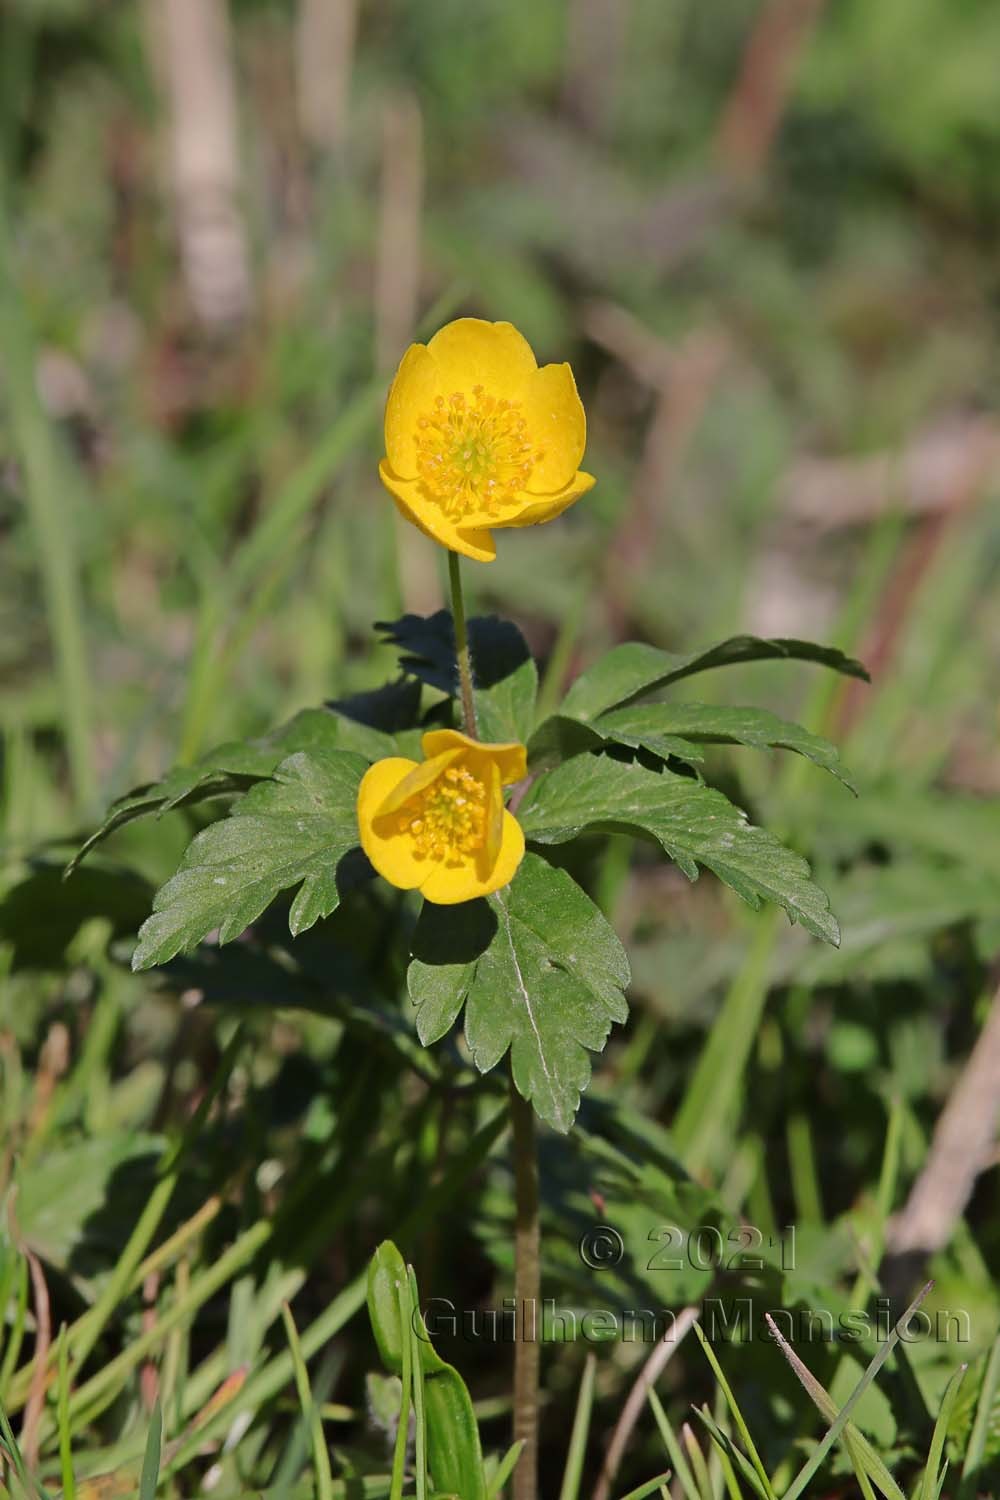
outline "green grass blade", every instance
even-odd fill
[[[890,1102],[883,1155],[876,1198],[880,1230],[883,1230],[895,1203],[899,1172],[903,1117],[902,1100],[895,1094]]]
[[[138,1500],[154,1500],[158,1486],[162,1447],[162,1409],[158,1399],[154,1404],[150,1417],[150,1423],[140,1476]]]
[[[770,908],[754,922],[752,941],[743,965],[730,986],[675,1117],[672,1132],[685,1166],[694,1176],[706,1166],[727,1123],[761,1019],[768,992],[770,970],[781,919],[780,908]]]
[[[596,1368],[596,1359],[593,1353],[587,1353],[579,1390],[559,1500],[578,1500],[587,1441],[589,1433],[593,1405]]]
[[[893,1500],[903,1500],[902,1492],[878,1455],[858,1429],[849,1423],[845,1423],[841,1439],[857,1474],[866,1473],[872,1477],[883,1494]],[[834,1424],[838,1421],[838,1409],[833,1399],[783,1337],[772,1320],[768,1318],[772,1333],[797,1377],[812,1400],[827,1422]]]
[[[402,1500],[404,1486],[413,1372],[413,1357],[412,1340],[404,1335],[401,1341],[402,1366],[401,1377],[401,1400],[393,1459],[390,1500]],[[409,1331],[412,1315],[412,1305],[408,1281],[398,1287],[400,1328]]]
[[[696,1435],[688,1422],[682,1425],[682,1438],[695,1481],[700,1500],[714,1500],[713,1488],[707,1462]]]
[[[95,1346],[107,1322],[125,1295],[136,1268],[143,1259],[168,1207],[179,1179],[181,1164],[196,1144],[212,1106],[226,1086],[244,1040],[244,1029],[239,1025],[228,1042],[210,1085],[178,1141],[167,1148],[159,1170],[159,1179],[106,1285],[86,1322],[79,1325],[79,1336],[73,1345],[74,1367],[79,1370]]]
[[[621,1500],[642,1500],[658,1491],[664,1496],[666,1492],[666,1486],[672,1477],[669,1470],[634,1489],[621,1498]]]
[[[847,1451],[864,1500],[877,1500],[871,1483],[867,1475],[864,1456],[853,1434],[850,1424],[844,1429],[844,1443]]]
[[[61,1474],[63,1491],[62,1500],[75,1500],[75,1481],[72,1458],[71,1433],[69,1419],[69,1375],[66,1324],[60,1327],[58,1346],[57,1416]]]
[[[70,1401],[71,1417],[86,1412],[91,1403],[111,1390],[155,1349],[169,1331],[183,1324],[223,1286],[238,1271],[248,1264],[274,1234],[274,1223],[259,1219],[217,1260],[192,1282],[186,1296],[173,1303],[154,1325],[134,1340],[75,1391]]]
[[[404,1240],[434,1218],[457,1193],[508,1126],[508,1112],[505,1105],[478,1130],[441,1179],[424,1193],[420,1202],[398,1227],[399,1239]],[[301,1344],[305,1357],[309,1358],[332,1339],[365,1303],[368,1275],[366,1267],[338,1295],[301,1335]],[[278,1394],[292,1376],[291,1356],[287,1351],[276,1356],[250,1378],[241,1392],[237,1410],[255,1409]],[[167,1474],[175,1473],[195,1456],[204,1442],[233,1420],[234,1409],[227,1410],[208,1419],[194,1437],[184,1443],[167,1466]],[[269,1225],[258,1222],[244,1236],[241,1264],[246,1264],[270,1235]],[[256,1243],[248,1246],[245,1242],[256,1235]]]
[[[824,1220],[818,1174],[809,1118],[804,1112],[796,1112],[789,1117],[787,1124],[787,1145],[792,1188],[797,1217],[800,1222],[822,1224]]]
[[[737,1448],[728,1435],[719,1426],[705,1407],[695,1409],[695,1413],[705,1426],[727,1464],[731,1469],[733,1463],[738,1467],[744,1478],[761,1500],[768,1500],[768,1495],[757,1472],[743,1453]]]
[[[775,1500],[769,1477],[754,1443],[747,1424],[711,1345],[711,1344],[697,1320],[693,1327],[717,1381],[723,1393],[738,1432],[751,1462],[760,1480],[768,1500]]]
[[[513,1472],[524,1446],[523,1438],[510,1446],[498,1465],[492,1481],[487,1490],[488,1500],[496,1500]]]
[[[329,1455],[319,1411],[312,1394],[307,1367],[290,1306],[286,1302],[282,1307],[282,1316],[292,1358],[296,1387],[303,1418],[310,1434],[316,1480],[316,1500],[332,1500],[333,1490],[333,1481]]]
[[[415,1432],[415,1464],[416,1500],[426,1500],[427,1490],[427,1442],[426,1419],[424,1407],[424,1380],[422,1352],[419,1346],[412,1310],[419,1307],[419,1295],[413,1266],[407,1266],[407,1279],[410,1314],[405,1327],[408,1331],[411,1354]]]
[[[958,1500],[971,1500],[975,1493],[977,1476],[982,1465],[988,1436],[995,1395],[1000,1383],[1000,1334],[992,1346],[984,1374],[975,1417],[964,1460]]]
[[[900,1329],[905,1328],[913,1314],[930,1291],[933,1283],[927,1283],[897,1322],[888,1338],[869,1365],[845,1404],[833,1419],[826,1434],[783,1496],[783,1500],[797,1500],[820,1467],[848,1421],[850,1414],[899,1341]],[[780,1347],[799,1378],[815,1402],[818,1398],[811,1387],[817,1385],[829,1403],[830,1398],[772,1324],[772,1330]],[[884,1476],[880,1487],[895,1500],[904,1500],[901,1490],[879,1461]],[[865,1444],[867,1457],[874,1455],[869,1445]]]
[[[659,1398],[651,1387],[646,1394],[661,1436],[670,1458],[677,1481],[680,1485],[686,1500],[699,1500],[697,1485],[680,1443]]]
[[[962,1364],[952,1375],[945,1390],[933,1432],[928,1458],[922,1478],[919,1500],[936,1500],[943,1480],[942,1459],[950,1419],[958,1393],[968,1369],[967,1364]]]
[[[27,1491],[31,1488],[29,1475],[5,1410],[0,1405],[0,1439],[7,1455],[7,1460],[13,1467],[15,1474]]]
[[[10,1334],[4,1349],[3,1359],[0,1363],[0,1404],[6,1400],[7,1391],[20,1354],[25,1329],[29,1284],[27,1257],[19,1256],[17,1262],[14,1318]]]

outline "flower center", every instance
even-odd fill
[[[484,846],[486,837],[486,786],[465,767],[450,765],[436,781],[404,806],[398,814],[397,831],[413,839],[416,856],[458,865]]]
[[[462,391],[436,398],[433,412],[419,417],[416,442],[418,474],[428,492],[441,506],[447,516],[457,520],[476,510],[495,517],[525,488],[534,467],[544,454],[533,450],[519,403],[489,396],[481,385],[473,387],[471,405]]]

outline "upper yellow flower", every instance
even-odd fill
[[[539,367],[528,343],[510,323],[463,318],[442,327],[426,345],[412,344],[401,361],[388,396],[385,417],[386,457],[380,465],[380,477],[404,516],[437,541],[478,561],[493,561],[496,546],[488,528],[532,525],[551,519],[592,487],[595,478],[579,470],[586,442],[586,418],[568,363]]]
[[[398,756],[373,763],[361,781],[357,807],[362,847],[378,872],[399,889],[419,889],[426,899],[441,904],[453,904],[489,894],[510,882],[524,855],[524,837],[518,821],[504,807],[501,788],[522,778],[526,772],[526,750],[520,743],[494,744],[480,743],[453,729],[429,731],[422,736],[423,764]]]

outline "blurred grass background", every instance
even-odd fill
[[[571,659],[631,630],[671,645],[736,630],[829,635],[874,530],[894,511],[900,522],[863,645],[880,680],[865,704],[872,753],[983,791],[997,789],[997,530],[994,492],[998,187],[993,72],[1000,22],[988,2],[736,3],[719,10],[628,0],[460,4],[232,3],[73,4],[73,0],[9,0],[3,9],[4,303],[2,698],[16,836],[66,829],[68,785],[78,811],[231,733],[251,730],[338,687],[375,681],[386,666],[369,648],[369,620],[440,598],[434,558],[416,537],[399,535],[373,474],[384,378],[422,320],[461,311],[514,320],[544,358],[570,357],[585,393],[598,491],[560,527],[506,538],[500,561],[471,580],[480,607],[513,610],[544,652],[562,628]]]
[[[81,922],[113,907],[115,931],[132,932],[149,892],[107,874],[108,890],[73,900],[33,861],[39,847],[85,830],[109,798],[224,739],[261,732],[302,706],[385,680],[394,659],[370,632],[403,608],[430,611],[443,599],[437,556],[379,490],[380,410],[389,374],[406,343],[460,312],[514,321],[543,360],[569,358],[591,424],[587,464],[599,485],[555,526],[500,535],[499,561],[467,572],[473,611],[510,614],[548,665],[549,693],[607,644],[633,635],[676,650],[742,631],[837,642],[869,664],[872,688],[811,682],[796,670],[701,678],[698,691],[769,702],[841,742],[863,794],[857,803],[802,765],[718,757],[712,767],[761,818],[807,849],[833,891],[846,942],[839,955],[817,952],[768,918],[752,922],[707,881],[638,866],[630,874],[613,845],[594,886],[636,960],[633,1022],[610,1050],[595,1096],[623,1094],[648,1119],[673,1125],[686,1164],[729,1184],[759,1224],[785,1211],[830,1223],[873,1193],[885,1152],[886,1100],[897,1100],[902,1183],[913,1178],[991,995],[987,967],[1000,949],[1000,10],[990,0],[4,0],[0,8],[0,723],[2,724],[5,1127],[17,1148],[66,1129],[66,1146],[124,1127],[162,1129],[171,1109],[211,1073],[214,1051],[192,1016],[125,976]],[[989,1266],[997,1252],[995,1169],[985,1174],[951,1255],[951,1286],[980,1314],[973,1353],[986,1349],[998,1309]],[[351,1073],[313,1020],[262,1031],[272,1062],[300,1050],[311,1090]],[[171,872],[189,831],[180,816],[118,837],[115,857],[153,882]],[[66,1020],[90,1069],[56,1114],[38,1116]],[[477,1230],[482,1258],[506,1269],[488,1195]],[[335,1250],[319,1288],[358,1265],[358,1244]],[[554,1374],[551,1400],[568,1401],[568,1376]],[[46,1239],[48,1263],[64,1265],[68,1248]],[[605,1397],[626,1377],[604,1366]]]

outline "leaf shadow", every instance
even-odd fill
[[[497,917],[487,901],[482,898],[452,906],[441,906],[425,901],[412,939],[412,957],[427,965],[438,966],[466,965],[478,959],[490,945],[497,930]]]
[[[402,652],[399,663],[402,670],[430,686],[450,695],[456,691],[457,669],[453,620],[450,611],[441,610],[427,617],[408,614],[393,622],[376,621],[376,629],[384,636],[386,643],[396,645]],[[482,690],[490,689],[517,671],[531,657],[528,645],[514,623],[494,616],[478,616],[468,620],[468,633],[476,686]]]

